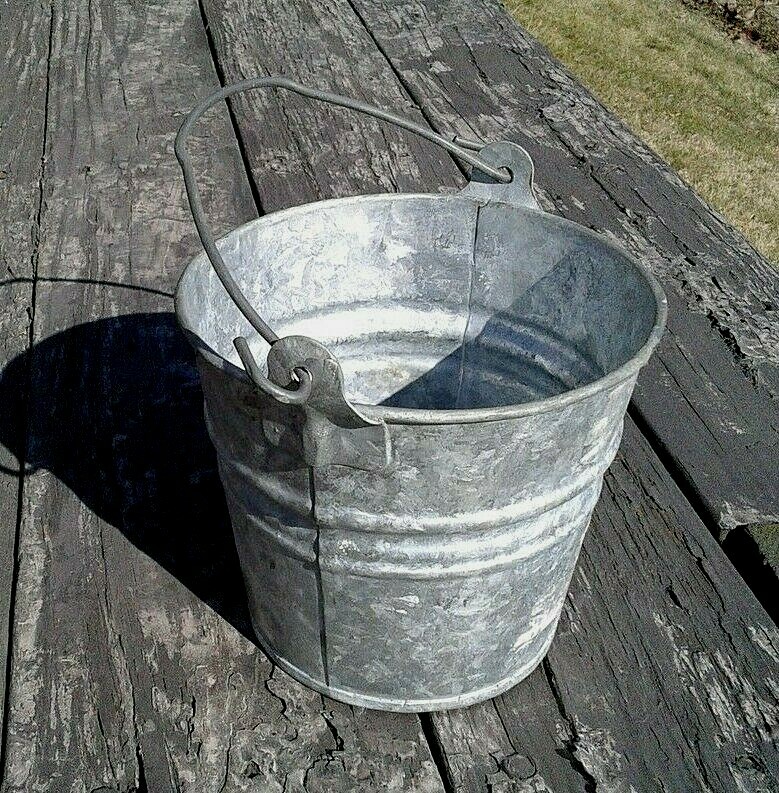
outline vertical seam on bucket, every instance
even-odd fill
[[[476,212],[474,222],[474,229],[468,275],[468,291],[466,308],[467,316],[461,344],[458,384],[455,400],[455,408],[459,408],[460,404],[464,375],[466,352],[466,343],[471,325],[471,309],[473,297],[476,262],[476,248],[480,215],[482,204],[476,204]]]
[[[324,596],[320,559],[321,537],[321,527],[316,515],[315,469],[311,466],[309,470],[309,484],[311,507],[311,518],[315,531],[314,549],[315,559],[315,573],[317,593],[317,609],[321,660],[325,684],[330,686],[327,650],[327,643],[325,623]]]

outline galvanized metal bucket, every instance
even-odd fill
[[[495,695],[523,679],[541,661],[551,642],[590,516],[621,437],[623,418],[637,375],[660,338],[666,315],[666,299],[648,270],[602,236],[541,210],[532,191],[533,166],[525,150],[506,142],[484,146],[448,141],[405,120],[346,98],[307,89],[278,77],[236,83],[206,99],[187,119],[175,144],[205,252],[188,265],[176,290],[176,315],[198,353],[208,428],[216,448],[257,637],[273,660],[302,683],[344,702],[401,712],[460,707]],[[370,113],[425,136],[474,166],[471,182],[457,195],[376,195],[319,202],[268,215],[242,226],[215,243],[207,230],[183,139],[204,110],[235,91],[260,87],[281,88]]]

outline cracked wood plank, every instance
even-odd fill
[[[462,186],[463,180],[447,153],[418,137],[361,114],[278,90],[242,93],[230,99],[263,212],[268,212],[321,199],[380,192],[409,192],[424,187],[435,193],[439,186]],[[238,0],[219,2],[204,0],[203,5],[223,81],[233,82],[246,77],[280,74],[317,88],[333,90],[424,121],[420,111],[406,93],[346,0],[323,3],[312,0],[267,0],[261,4]]]
[[[739,793],[776,790],[779,785],[779,632],[749,591],[636,427],[628,418],[621,450],[609,472],[576,570],[555,640],[543,665],[518,686],[486,705],[431,716],[452,791],[459,793],[498,791],[659,791],[712,790]],[[556,717],[550,721],[546,699],[557,704]]]
[[[442,785],[417,721],[352,709],[324,700],[275,669],[251,640],[239,570],[212,451],[203,427],[201,395],[191,354],[173,320],[170,293],[183,263],[199,249],[172,149],[172,137],[186,110],[217,83],[198,6],[188,0],[154,4],[54,2],[45,180],[37,254],[37,298],[32,352],[15,357],[4,371],[2,399],[32,372],[29,435],[26,445],[3,424],[2,445],[33,469],[25,479],[22,500],[3,790],[144,791],[309,791],[394,789],[436,791]],[[251,218],[255,210],[235,140],[226,118],[215,115],[197,128],[193,145],[205,199],[217,232]]]
[[[433,713],[429,717],[431,724],[430,733],[439,753],[450,793],[529,793],[577,791],[582,789],[580,773],[570,761],[570,754],[562,738],[563,725],[555,698],[542,669],[538,668],[512,691],[513,713],[506,715],[503,696],[462,710]]]
[[[464,179],[451,159],[434,147],[368,118],[320,104],[307,103],[281,91],[278,98],[257,92],[236,98],[232,105],[261,206],[267,212],[324,198],[384,191],[436,191],[439,185],[451,188],[461,186]],[[205,0],[204,7],[218,62],[225,82],[262,74],[281,74],[320,88],[334,90],[409,115],[424,123],[422,111],[413,103],[347,2],[322,3],[278,0],[259,5],[238,0],[217,3]],[[464,745],[455,748],[450,742],[444,762],[448,774],[474,783],[478,779],[500,781],[503,772],[492,759],[494,755],[516,774],[529,759],[511,754],[511,744],[490,702],[469,711],[475,726],[472,733],[462,725],[456,713],[430,724],[434,745],[441,730],[460,736]],[[558,711],[546,679],[532,676],[539,698],[529,706],[534,718],[530,732],[541,756],[556,750],[547,738],[556,728]],[[577,779],[565,761],[559,761],[561,779]],[[469,742],[468,736],[477,732],[478,744]],[[547,733],[536,732],[539,724],[545,724]],[[474,763],[475,752],[482,760]],[[395,717],[415,720],[409,715]]]
[[[511,139],[526,147],[535,161],[538,194],[545,208],[614,237],[655,272],[669,297],[669,329],[639,382],[634,398],[641,424],[709,525],[722,541],[735,527],[759,527],[779,521],[779,273],[667,166],[565,71],[538,42],[513,22],[496,0],[402,0],[389,6],[379,0],[352,0],[355,7],[400,80],[437,131],[455,130],[467,137],[488,140]],[[758,593],[763,568],[752,564],[742,571]],[[764,604],[777,615],[775,594],[777,581],[774,577]],[[736,545],[741,533],[735,532],[730,543]],[[734,547],[733,560],[743,556]]]
[[[36,3],[11,3],[6,0],[0,7],[5,46],[0,67],[10,78],[0,82],[0,226],[0,389],[4,391],[2,380],[5,365],[26,350],[30,342],[30,326],[33,309],[33,274],[36,268],[36,244],[43,197],[41,190],[44,165],[45,125],[45,107],[51,14],[47,6]],[[10,610],[15,566],[18,507],[22,460],[12,449],[0,446],[0,619],[0,704],[5,702]],[[0,421],[15,437],[14,448],[21,448],[24,436],[28,384],[26,378],[0,402]],[[4,715],[0,709],[0,732]]]
[[[581,766],[606,790],[626,782],[636,789],[766,791],[779,787],[779,632],[743,584],[635,426],[627,421],[623,448],[608,475],[565,609],[558,636],[549,655],[546,668],[566,719],[568,747]]]

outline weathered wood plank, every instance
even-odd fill
[[[769,791],[779,786],[779,632],[756,601],[632,422],[628,419],[621,451],[606,477],[604,490],[585,543],[556,637],[545,663],[528,679],[488,705],[431,716],[453,791],[545,791],[549,790],[670,791],[684,790]],[[548,698],[558,705],[556,717],[550,724]]]
[[[562,724],[558,708],[543,669],[539,668],[517,686],[518,697],[511,694],[514,707],[510,714],[506,714],[502,697],[462,710],[435,713],[430,715],[432,743],[440,753],[448,789],[456,793],[475,791],[508,791],[520,793],[540,791],[576,791],[581,789],[581,775],[571,762],[570,753],[561,737]]]
[[[254,94],[250,99],[236,100],[233,106],[262,207],[268,211],[325,197],[389,189],[419,190],[462,183],[454,164],[429,148],[407,150],[414,140],[390,130],[381,131],[373,121],[325,108],[298,109],[299,102],[285,94],[278,100]],[[407,113],[419,116],[385,61],[371,45],[357,18],[350,16],[347,4],[266,3],[261,7],[243,2],[209,3],[204,5],[219,64],[227,82],[255,74],[280,73],[323,88],[332,88],[390,107],[403,107]],[[467,711],[465,719],[456,714],[437,714],[432,728],[434,739],[447,748],[443,761],[452,782],[464,789],[501,789],[500,784],[524,774],[532,777],[532,769],[545,758],[545,768],[557,767],[560,784],[576,785],[580,777],[559,753],[555,741],[559,712],[546,678],[539,672],[526,684],[534,695],[526,699],[528,716],[524,737],[533,745],[522,753],[516,752],[492,702]],[[330,159],[335,142],[336,150],[346,150],[348,161],[359,163],[355,169]],[[327,71],[322,73],[322,35],[328,36]],[[359,165],[367,156],[379,164],[367,169]],[[283,104],[285,110],[268,113]],[[409,157],[415,158],[411,167],[406,164]],[[387,147],[386,136],[394,145]]]
[[[629,423],[622,452],[608,477],[555,646],[549,656],[549,669],[568,719],[572,750],[591,775],[606,784],[610,778],[629,780],[638,789],[671,789],[772,790],[779,784],[779,633],[759,605],[746,596],[739,577],[705,531],[642,438]],[[600,680],[616,681],[607,690]]]
[[[355,112],[304,99],[288,92],[252,92],[235,96],[231,101],[263,211],[267,212],[323,198],[378,192],[412,191],[424,185],[431,190],[464,182],[447,154],[426,141]],[[321,89],[332,89],[423,120],[346,0],[323,3],[312,0],[267,0],[261,4],[235,0],[220,2],[205,0],[203,4],[220,69],[226,82],[267,74],[280,74]]]
[[[30,339],[30,322],[33,310],[33,276],[36,266],[35,248],[43,196],[41,190],[44,168],[45,124],[45,106],[51,13],[47,7],[37,3],[25,4],[4,2],[0,8],[0,23],[3,27],[5,47],[1,55],[0,68],[7,79],[0,81],[0,241],[0,390],[5,365],[28,347]],[[10,449],[0,446],[0,733],[3,725],[7,666],[9,623],[15,565],[19,491],[21,484],[22,460]],[[0,421],[15,437],[14,449],[20,448],[24,439],[28,384],[26,379],[0,402]]]
[[[155,4],[93,4],[86,1],[54,4],[43,212],[40,219],[34,347],[5,368],[3,398],[31,370],[30,432],[25,450],[6,428],[1,441],[34,468],[23,487],[4,790],[162,791],[440,789],[441,782],[416,720],[358,711],[330,703],[276,671],[249,638],[239,571],[211,449],[204,432],[200,392],[190,353],[174,324],[169,293],[186,258],[199,249],[172,151],[172,137],[185,109],[217,84],[197,3],[184,0]],[[199,126],[193,146],[203,171],[202,186],[217,231],[249,219],[255,211],[235,141],[226,119],[215,117]]]
[[[435,129],[488,140],[507,138],[523,144],[535,159],[538,191],[543,204],[553,211],[612,235],[655,271],[668,294],[670,311],[668,332],[635,391],[634,404],[642,424],[709,525],[722,538],[735,526],[759,526],[779,521],[779,273],[681,181],[678,176],[576,82],[538,43],[513,22],[496,0],[405,0],[389,5],[378,0],[352,0],[356,9],[399,77]],[[750,569],[744,575],[754,577],[761,571]]]

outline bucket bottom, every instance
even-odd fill
[[[385,711],[417,713],[463,708],[490,699],[507,691],[529,676],[544,659],[555,635],[557,624],[553,628],[535,656],[508,676],[485,687],[447,697],[423,699],[399,699],[370,696],[351,689],[332,686],[311,676],[273,651],[269,644],[259,630],[254,625],[255,634],[261,648],[272,662],[293,678],[310,689],[336,700],[350,705]]]

